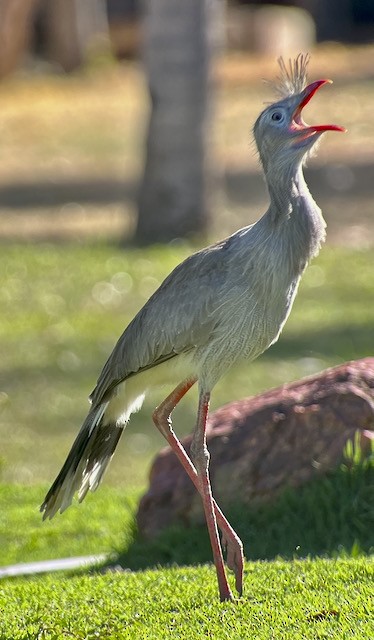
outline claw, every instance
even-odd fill
[[[242,596],[243,586],[243,571],[244,561],[243,546],[241,540],[236,536],[229,536],[225,533],[222,533],[222,545],[223,549],[226,553],[226,563],[229,569],[233,570],[235,577],[235,586],[239,596]]]

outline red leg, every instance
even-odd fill
[[[191,452],[197,472],[207,525],[210,538],[214,561],[216,568],[220,597],[221,601],[232,600],[233,597],[227,581],[224,565],[222,551],[219,538],[209,475],[209,461],[210,455],[206,443],[206,428],[210,397],[210,393],[200,393],[198,414],[196,427],[191,445]]]
[[[178,402],[183,397],[196,381],[196,379],[190,379],[180,384],[156,409],[153,414],[153,419],[156,426],[161,433],[166,439],[200,494],[201,490],[196,470],[185,450],[176,436],[172,428],[170,415]],[[242,594],[244,556],[243,555],[243,546],[240,539],[227,520],[213,498],[213,506],[218,525],[222,532],[222,543],[227,552],[227,566],[234,571],[236,579],[236,588],[239,594]]]

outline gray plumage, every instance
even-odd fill
[[[89,489],[96,489],[131,413],[139,408],[148,389],[156,385],[197,378],[201,397],[209,393],[220,378],[239,359],[253,360],[277,340],[291,309],[302,274],[308,263],[318,252],[325,237],[325,222],[305,183],[302,166],[304,158],[325,130],[341,130],[334,125],[310,127],[301,120],[301,110],[324,80],[304,88],[307,59],[299,57],[289,69],[281,62],[282,77],[277,87],[283,98],[264,109],[254,125],[254,135],[263,168],[270,199],[269,210],[254,224],[239,230],[229,237],[192,255],[174,269],[135,317],[121,336],[103,369],[91,397],[92,406],[63,467],[47,495],[41,509],[46,517],[52,517],[58,510],[63,511],[70,503],[76,490],[81,501]]]

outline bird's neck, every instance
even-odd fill
[[[285,170],[283,174],[265,173],[270,199],[270,205],[265,217],[265,226],[274,233],[278,243],[283,246],[285,252],[294,259],[298,269],[304,269],[301,265],[305,264],[318,253],[319,249],[325,238],[325,229],[326,225],[320,209],[311,196],[302,171],[302,164],[292,171]]]
[[[281,167],[279,170],[265,171],[265,178],[270,198],[270,205],[269,210],[271,217],[275,220],[285,218],[289,218],[293,212],[300,196],[312,199],[303,174],[302,166],[301,164],[296,167]]]

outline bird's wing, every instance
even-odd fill
[[[135,317],[121,336],[100,375],[91,397],[93,404],[97,404],[108,398],[115,387],[122,381],[134,374],[157,365],[179,354],[190,350],[206,342],[214,329],[217,321],[214,311],[220,304],[220,292],[227,276],[227,251],[230,238],[192,255],[174,269]]]

